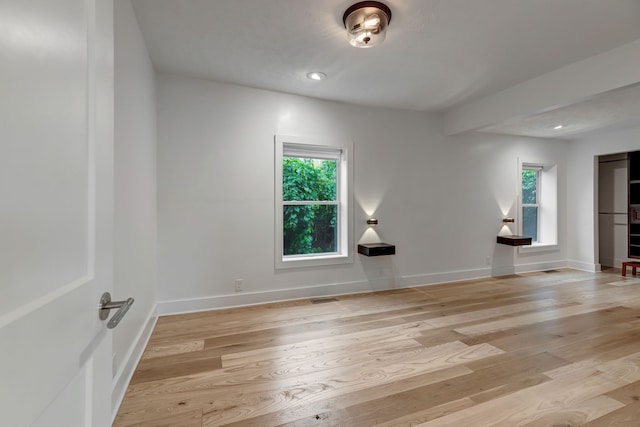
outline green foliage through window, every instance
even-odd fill
[[[290,157],[283,157],[283,243],[284,255],[298,255],[322,253],[331,253],[337,251],[337,228],[338,208],[336,200],[337,176],[337,160],[332,160]],[[286,202],[310,202],[303,204],[299,203],[291,204]],[[327,204],[319,204],[314,202],[336,202]]]
[[[531,237],[534,242],[538,241],[538,195],[539,171],[532,169],[523,169],[522,172],[522,229],[523,235]],[[523,206],[525,205],[534,205],[532,206]]]
[[[522,204],[537,204],[537,197],[538,171],[530,169],[523,169],[522,174]]]

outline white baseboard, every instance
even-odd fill
[[[507,266],[495,266],[477,269],[455,271],[449,272],[410,276],[402,276],[399,281],[399,287],[412,287],[437,284],[441,284],[460,281],[502,276],[507,275],[566,268],[568,263],[564,260],[559,261],[552,261],[522,264]]]
[[[412,287],[445,283],[457,282],[465,280],[482,279],[490,277],[506,276],[510,274],[530,273],[537,271],[553,270],[567,267],[567,261],[547,261],[527,264],[521,264],[505,266],[495,266],[470,270],[451,271],[442,273],[424,274],[412,276],[402,276],[399,281],[399,287]]]
[[[607,258],[602,258],[601,256],[600,261],[600,265],[615,268],[621,268],[622,263],[628,260],[628,258],[621,259],[615,258],[617,259]]]
[[[158,312],[157,305],[154,305],[147,318],[143,328],[139,331],[134,342],[129,349],[119,370],[113,379],[112,392],[112,424],[124,397],[127,387],[140,360],[153,331],[158,317]]]
[[[490,277],[492,272],[490,267],[477,269],[465,270],[416,275],[401,276],[398,282],[398,287],[415,287],[419,286],[439,284]]]
[[[526,264],[500,268],[487,267],[483,268],[416,275],[401,276],[397,278],[383,277],[377,279],[292,288],[258,292],[241,292],[230,294],[186,299],[162,301],[158,302],[158,315],[172,315],[253,305],[301,299],[354,294],[394,289],[446,283],[485,278],[495,276],[547,270],[567,267],[567,262],[563,260]]]
[[[158,309],[159,315],[171,315],[252,305],[300,299],[362,293],[392,289],[395,287],[394,278],[389,277],[366,281],[359,281],[294,288],[257,292],[239,292],[232,294],[158,302]]]
[[[619,266],[622,265],[618,263],[612,258],[606,258],[600,257],[600,265],[602,266],[613,267],[617,265]]]
[[[516,274],[552,270],[564,268],[568,267],[567,260],[561,260],[559,261],[550,261],[524,264],[520,264],[516,266]]]
[[[589,263],[580,261],[572,260],[567,260],[567,267],[579,270],[590,272],[597,272],[601,271],[601,264],[597,263]]]
[[[560,261],[550,261],[525,264],[520,264],[512,266],[497,267],[492,270],[492,276],[499,276],[513,274],[519,274],[532,272],[543,271],[565,268],[570,268],[583,271],[592,272],[600,272],[600,264],[594,264],[570,260],[562,260]]]

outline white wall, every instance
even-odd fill
[[[624,152],[640,150],[640,128],[633,128],[599,135],[571,142],[568,160],[569,167],[567,200],[568,206],[567,212],[568,218],[567,236],[569,244],[568,248],[568,258],[573,261],[571,265],[599,269],[598,255],[597,226],[597,160],[596,156]]]
[[[518,158],[525,161],[553,161],[559,165],[559,211],[565,213],[567,142],[480,134],[449,138],[443,136],[441,116],[415,112],[359,107],[266,91],[167,75],[158,75],[158,179],[159,265],[158,297],[161,313],[184,311],[314,295],[335,294],[446,281],[566,265],[565,216],[560,214],[559,251],[523,254],[512,248],[494,243],[504,214],[515,216]],[[372,258],[357,256],[353,265],[286,271],[274,270],[274,134],[352,139],[355,146],[355,240],[381,240],[398,245],[396,256]],[[366,231],[365,219],[372,214],[380,220],[377,237]],[[232,292],[235,278],[244,278],[244,293]]]
[[[114,370],[114,405],[118,405],[155,319],[156,308],[157,238],[156,181],[156,151],[155,80],[154,71],[137,23],[130,0],[117,0],[115,4],[115,196],[114,288],[113,298],[117,300],[134,296],[135,302],[118,327],[113,330]]]

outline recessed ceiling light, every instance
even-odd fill
[[[321,72],[310,72],[305,76],[310,79],[315,81],[319,81],[324,79],[328,76],[325,73]]]
[[[565,126],[561,124],[557,125],[552,128],[555,130],[559,130],[564,128]]]

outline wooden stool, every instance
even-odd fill
[[[640,267],[640,261],[625,261],[627,262],[622,262],[622,276],[626,276],[626,272],[628,266],[632,268],[632,275],[636,275],[637,268]]]

